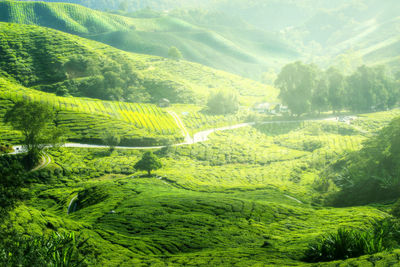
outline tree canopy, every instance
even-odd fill
[[[288,105],[293,114],[300,115],[311,111],[311,101],[313,93],[316,87],[318,70],[316,66],[303,64],[303,63],[298,61],[287,65],[283,68],[275,82],[276,87],[280,89],[280,97],[284,104]]]
[[[145,152],[141,159],[135,164],[134,168],[138,170],[140,170],[147,171],[149,176],[151,175],[151,171],[154,170],[156,170],[162,168],[162,164],[159,158],[154,154],[150,151],[146,152]]]
[[[239,107],[239,101],[238,94],[232,91],[219,90],[219,91],[212,93],[209,97],[207,105],[208,109],[209,112],[215,114],[223,114],[234,113],[238,111]]]
[[[182,54],[178,48],[174,47],[170,47],[168,51],[168,57],[175,60],[179,60],[183,58]]]
[[[48,145],[54,145],[60,142],[62,134],[60,130],[52,124],[55,117],[55,114],[51,107],[41,103],[21,101],[15,104],[11,109],[7,111],[4,117],[5,122],[11,125],[16,130],[21,131],[24,137],[23,142],[22,140],[24,146],[28,152],[29,164],[34,164],[37,159],[40,152]]]
[[[105,145],[109,146],[109,149],[111,153],[115,148],[115,146],[119,145],[121,139],[117,132],[109,130],[108,130],[104,132],[102,136],[102,140]]]
[[[387,73],[384,66],[376,66],[370,67],[365,65],[360,67],[350,75],[346,76],[338,69],[332,67],[324,71],[313,65],[308,65],[301,62],[295,62],[287,65],[283,68],[275,82],[275,86],[280,90],[280,97],[283,103],[287,105],[293,114],[300,115],[305,113],[326,111],[331,110],[335,113],[345,109],[357,112],[361,112],[383,110],[394,107],[400,99],[399,88],[398,90],[399,82]]]

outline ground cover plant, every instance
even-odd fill
[[[244,103],[253,102],[260,97],[276,98],[277,92],[274,88],[228,73],[185,61],[168,60],[160,57],[129,53],[107,46],[103,44],[54,30],[42,27],[2,22],[0,29],[2,37],[0,57],[2,61],[0,68],[2,75],[25,86],[48,92],[52,92],[61,95],[83,96],[111,100],[123,100],[133,102],[149,102],[156,103],[163,98],[167,98],[173,103],[205,103],[210,93],[218,89],[224,89],[238,92],[241,96],[240,100]]]
[[[400,261],[399,182],[400,124],[398,104],[400,75],[396,68],[398,40],[391,36],[398,27],[398,17],[395,0],[378,5],[376,0],[338,1],[332,3],[317,1],[212,1],[213,10],[144,10],[132,13],[126,10],[134,2],[164,5],[165,0],[121,2],[119,10],[106,13],[68,4],[30,1],[0,1],[0,46],[0,265],[55,266],[398,266]],[[195,61],[255,77],[264,72],[263,81],[269,85],[275,83],[278,89],[219,70],[187,61]],[[22,168],[28,154],[18,146],[24,139],[26,147],[40,148],[42,159]],[[48,132],[62,132],[67,142],[64,146],[49,146]],[[362,66],[362,60],[377,56],[376,65],[387,62],[389,69],[377,66]],[[306,63],[296,62],[288,65],[277,75],[284,61],[301,56]],[[282,23],[270,9],[287,21],[287,13],[295,21]],[[114,6],[118,0],[98,1]],[[239,19],[235,5],[244,9]],[[24,110],[24,106],[47,108]],[[154,55],[129,53],[135,51]]]
[[[163,167],[154,172],[155,176],[150,178],[133,167],[142,157],[144,151],[115,149],[111,154],[107,149],[63,148],[47,151],[54,161],[47,168],[31,174],[33,198],[14,210],[10,217],[18,230],[28,227],[38,233],[56,230],[76,231],[87,240],[85,252],[80,252],[88,262],[107,265],[130,264],[212,265],[250,264],[301,265],[309,244],[313,244],[326,232],[335,232],[341,227],[361,229],[369,228],[371,220],[380,220],[390,215],[387,207],[365,206],[333,209],[321,206],[321,195],[317,185],[321,173],[345,151],[358,151],[366,137],[356,126],[326,121],[299,122],[267,124],[215,133],[206,142],[184,146],[173,146],[153,151],[161,160]],[[76,195],[78,200],[76,209],[68,214],[68,206]],[[382,257],[382,262],[390,262],[393,251]],[[363,256],[355,261],[361,264],[370,260]]]
[[[222,29],[216,25],[205,26],[192,20],[193,16],[185,18],[184,14],[174,13],[167,14],[160,12],[150,11],[151,15],[146,17],[146,11],[132,16],[122,16],[99,11],[72,4],[11,1],[1,1],[0,6],[0,21],[14,23],[37,25],[47,27],[99,41],[125,51],[168,57],[171,47],[177,47],[182,53],[185,59],[218,69],[253,78],[258,80],[264,70],[267,66],[271,66],[270,57],[274,57],[276,61],[283,62],[298,58],[299,54],[294,47],[289,46],[286,42],[280,39],[276,40],[272,38],[270,33],[259,30],[248,29],[247,25],[236,20],[236,28],[226,28]],[[259,45],[260,39],[267,41],[270,45],[264,46]],[[248,40],[244,40],[241,31],[246,31]],[[224,20],[226,16],[220,15],[220,20]],[[210,22],[213,17],[210,13]],[[228,15],[227,21],[231,20]]]

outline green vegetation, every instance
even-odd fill
[[[26,197],[26,195],[22,188],[24,182],[24,178],[25,170],[19,160],[14,157],[6,155],[2,155],[0,158],[0,223],[2,223],[9,211],[13,209],[18,203],[18,202]]]
[[[394,78],[388,75],[383,66],[370,67],[364,66],[359,67],[352,75],[346,77],[334,68],[330,68],[323,73],[316,65],[308,65],[301,62],[296,62],[286,65],[276,79],[275,84],[280,90],[280,97],[285,105],[286,103],[293,114],[299,115],[313,111],[319,113],[331,110],[338,112],[345,108],[355,112],[363,112],[392,109],[399,101],[400,95]]]
[[[148,172],[148,176],[151,176],[151,171],[159,169],[162,167],[162,164],[159,158],[150,151],[148,152],[146,152],[143,156],[134,166],[135,169],[140,170],[146,171]]]
[[[71,4],[15,1],[1,1],[0,6],[0,21],[13,23],[28,24],[48,27],[101,42],[129,52],[167,57],[170,47],[176,47],[180,50],[187,60],[255,79],[259,79],[261,73],[268,67],[272,67],[271,56],[276,61],[285,63],[298,58],[298,54],[293,47],[278,38],[278,36],[264,31],[251,29],[244,23],[235,23],[238,28],[220,28],[218,22],[206,27],[196,21],[189,22],[184,14],[166,14],[149,10],[140,12],[127,17],[93,10],[80,6]],[[203,13],[190,15],[189,18],[196,17],[202,18]],[[225,15],[219,14],[220,21],[224,21]],[[214,15],[210,13],[210,21],[214,21]],[[107,3],[107,9],[111,9],[112,3]],[[268,45],[261,45],[262,40]],[[114,7],[119,9],[119,3]],[[227,22],[233,21],[228,17]],[[247,32],[244,37],[242,31]]]
[[[81,246],[83,244],[76,241],[74,233],[66,234],[55,233],[47,238],[42,236],[34,237],[29,237],[29,238],[18,235],[9,237],[0,244],[0,262],[6,266],[69,266],[73,267],[82,266],[83,259],[79,260],[77,250],[76,248]]]
[[[276,89],[227,73],[184,61],[167,60],[163,58],[127,53],[102,44],[42,27],[14,24],[0,23],[1,47],[0,54],[2,75],[27,87],[44,91],[64,94],[66,89],[69,95],[136,102],[157,102],[162,98],[167,98],[173,103],[205,103],[209,93],[218,88],[224,88],[231,91],[237,91],[241,96],[241,101],[245,104],[253,102],[259,97],[267,97],[274,101],[277,94]]]
[[[377,135],[365,142],[362,149],[358,152],[352,153],[343,159],[335,163],[332,168],[332,173],[328,174],[331,179],[343,189],[333,199],[333,205],[358,205],[376,201],[392,199],[400,197],[400,192],[398,191],[399,175],[399,165],[400,161],[399,154],[400,149],[399,142],[400,138],[399,134],[400,130],[400,119],[396,118],[386,127],[379,131]]]
[[[97,0],[85,4],[115,9],[106,13],[68,4],[24,1],[0,1],[0,51],[0,262],[10,265],[77,266],[397,266],[400,255],[399,213],[400,207],[400,110],[395,108],[399,101],[399,77],[396,51],[398,40],[392,39],[398,27],[397,2],[380,3],[376,0],[299,1],[223,0],[196,2],[191,1],[149,0],[141,1]],[[14,145],[29,139],[28,146],[42,148],[55,127],[62,132],[70,144],[46,148],[46,161],[27,172],[22,166],[27,154],[15,147],[15,155],[7,155]],[[183,60],[183,58],[259,79],[262,75],[265,83],[275,83],[280,91],[251,80]],[[279,103],[278,95],[297,117],[286,116],[286,107]],[[316,64],[289,63],[276,75],[281,66],[294,60],[302,60]],[[180,4],[184,7],[201,7],[197,9],[172,9]],[[139,10],[146,2],[150,8]],[[362,66],[368,61],[376,66]],[[377,64],[388,66],[388,72]]]
[[[4,112],[11,109],[14,102],[26,100],[34,103],[45,102],[56,111],[55,124],[64,132],[68,133],[66,136],[69,140],[76,141],[96,143],[102,143],[102,135],[108,129],[113,129],[118,130],[121,134],[121,144],[126,145],[135,145],[160,144],[169,141],[176,142],[182,139],[181,134],[178,127],[171,116],[163,110],[151,104],[138,104],[106,101],[102,101],[91,99],[67,97],[59,97],[51,94],[29,89],[7,81],[7,80],[0,78],[0,97],[3,104]],[[21,138],[20,133],[15,133],[5,126],[1,126],[7,134],[3,136],[3,139],[14,143],[20,142]]]
[[[239,103],[238,96],[236,93],[224,91],[221,90],[219,91],[210,95],[208,100],[207,105],[208,110],[207,111],[213,114],[224,114],[235,113],[238,111],[239,107]]]
[[[55,115],[50,106],[36,102],[37,103],[21,102],[16,103],[11,109],[7,111],[4,117],[5,123],[11,124],[14,129],[22,132],[24,138],[22,143],[24,146],[28,154],[26,158],[27,167],[33,167],[38,163],[41,152],[46,146],[55,145],[61,142],[62,133],[58,128],[50,126],[54,119]]]
[[[143,177],[133,166],[146,154],[138,150],[116,150],[111,154],[105,149],[61,148],[47,151],[54,161],[46,169],[30,174],[32,199],[25,202],[10,214],[10,219],[18,230],[33,229],[31,234],[56,231],[73,231],[88,240],[79,254],[86,262],[99,265],[138,264],[154,263],[176,265],[194,264],[199,266],[241,264],[300,265],[309,244],[313,244],[317,238],[327,232],[335,232],[342,227],[349,229],[370,229],[370,220],[380,220],[388,216],[390,205],[337,208],[328,208],[321,206],[323,196],[318,189],[324,186],[337,190],[333,183],[326,185],[320,183],[319,178],[342,153],[359,150],[366,133],[354,125],[329,121],[299,122],[261,124],[245,128],[213,133],[207,142],[183,146],[173,146],[154,152],[161,160],[163,167],[157,171],[157,177]],[[67,214],[68,204],[78,195],[77,207],[73,213]],[[386,112],[385,115],[371,114],[361,119],[395,116],[396,112]],[[396,251],[383,257],[381,261],[390,262],[391,254],[397,255]],[[362,264],[370,258],[354,259]]]
[[[168,51],[168,57],[170,58],[178,61],[182,59],[183,57],[180,51],[175,47],[170,47],[170,49]]]
[[[329,234],[320,239],[316,244],[311,244],[305,254],[305,261],[310,262],[332,261],[335,260],[353,258],[368,254],[374,254],[398,246],[399,230],[398,222],[388,219],[373,222],[371,229],[365,230],[351,230],[343,228],[338,229],[337,233]]]
[[[109,147],[110,152],[114,151],[115,147],[115,146],[119,145],[120,141],[120,136],[114,131],[106,130],[106,132],[104,132],[102,137],[103,143]]]

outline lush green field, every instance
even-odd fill
[[[143,152],[135,150],[116,150],[111,154],[104,149],[63,148],[47,151],[54,161],[48,167],[30,175],[32,198],[14,211],[12,218],[16,230],[25,233],[35,233],[39,234],[65,230],[77,232],[82,238],[90,238],[82,251],[88,263],[94,265],[130,266],[134,264],[140,265],[245,266],[273,265],[282,266],[309,265],[300,261],[307,245],[320,235],[344,226],[365,229],[373,218],[387,217],[390,205],[384,204],[344,208],[322,207],[319,176],[344,153],[359,150],[368,133],[358,127],[368,118],[379,121],[379,118],[394,116],[398,111],[364,115],[352,124],[324,121],[260,124],[250,127],[214,133],[207,142],[184,146],[168,147],[154,152],[162,159],[164,167],[156,172],[156,176],[150,178],[132,168]],[[317,266],[336,266],[340,264],[351,264],[355,266],[367,266],[373,262],[388,266],[396,261],[399,250],[373,256],[367,256],[342,262],[321,264]],[[78,194],[77,211],[67,215],[68,203]],[[381,120],[380,127],[386,124],[386,120]]]
[[[220,89],[234,90],[240,93],[242,104],[254,103],[263,97],[269,101],[275,101],[277,96],[277,90],[259,83],[230,74],[185,61],[177,61],[151,56],[128,53],[96,42],[42,27],[14,24],[0,23],[1,46],[0,55],[1,62],[0,66],[1,74],[26,86],[49,92],[58,92],[61,88],[65,88],[67,93],[76,96],[83,96],[106,99],[126,100],[136,102],[157,102],[164,96],[174,103],[204,103],[210,92]]]
[[[226,28],[221,30],[217,27],[215,28],[193,24],[174,15],[168,15],[160,13],[156,17],[133,18],[115,15],[90,9],[82,6],[72,4],[56,3],[9,1],[2,1],[0,5],[0,21],[6,22],[35,25],[47,27],[70,33],[76,34],[89,39],[96,40],[126,51],[167,57],[168,49],[172,46],[178,47],[182,52],[185,59],[212,67],[255,79],[260,79],[262,72],[277,62],[283,64],[298,57],[297,52],[276,36],[263,31],[249,29],[245,23],[238,25],[241,29],[233,28]],[[247,41],[243,41],[241,31],[245,31]],[[260,39],[269,45],[260,46]]]
[[[165,111],[151,104],[138,104],[119,102],[103,101],[84,98],[68,97],[61,97],[23,87],[0,78],[0,97],[2,105],[1,107],[2,114],[16,102],[22,100],[45,103],[53,107],[57,114],[55,124],[66,131],[66,137],[71,140],[87,141],[101,143],[101,134],[108,129],[113,129],[118,132],[121,136],[123,144],[137,145],[152,144],[159,144],[165,142],[170,138],[173,143],[183,139],[180,129],[171,116]],[[10,130],[10,127],[1,125],[1,129],[5,134],[1,136],[3,140],[11,141],[15,143],[20,134]]]

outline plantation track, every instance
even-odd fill
[[[185,136],[185,141],[181,143],[174,144],[174,146],[179,146],[186,145],[203,142],[207,141],[209,135],[215,132],[231,130],[260,124],[288,123],[304,122],[329,121],[337,121],[336,117],[332,117],[320,119],[300,120],[280,120],[274,121],[254,122],[250,122],[233,125],[224,127],[216,128],[198,132],[194,134],[193,139],[189,134],[178,115],[174,112],[168,113],[173,117],[177,124],[180,128]],[[109,146],[104,145],[100,145],[77,143],[65,143],[62,147],[81,148],[109,148]],[[143,150],[160,149],[166,146],[152,146],[140,147],[120,146],[116,146],[115,149],[138,150]],[[13,146],[14,150],[13,154],[23,153],[24,152],[21,148],[21,146]]]
[[[38,166],[31,170],[31,172],[46,168],[51,162],[52,161],[50,156],[47,153],[43,152],[42,151],[43,156],[42,154],[42,161]]]

